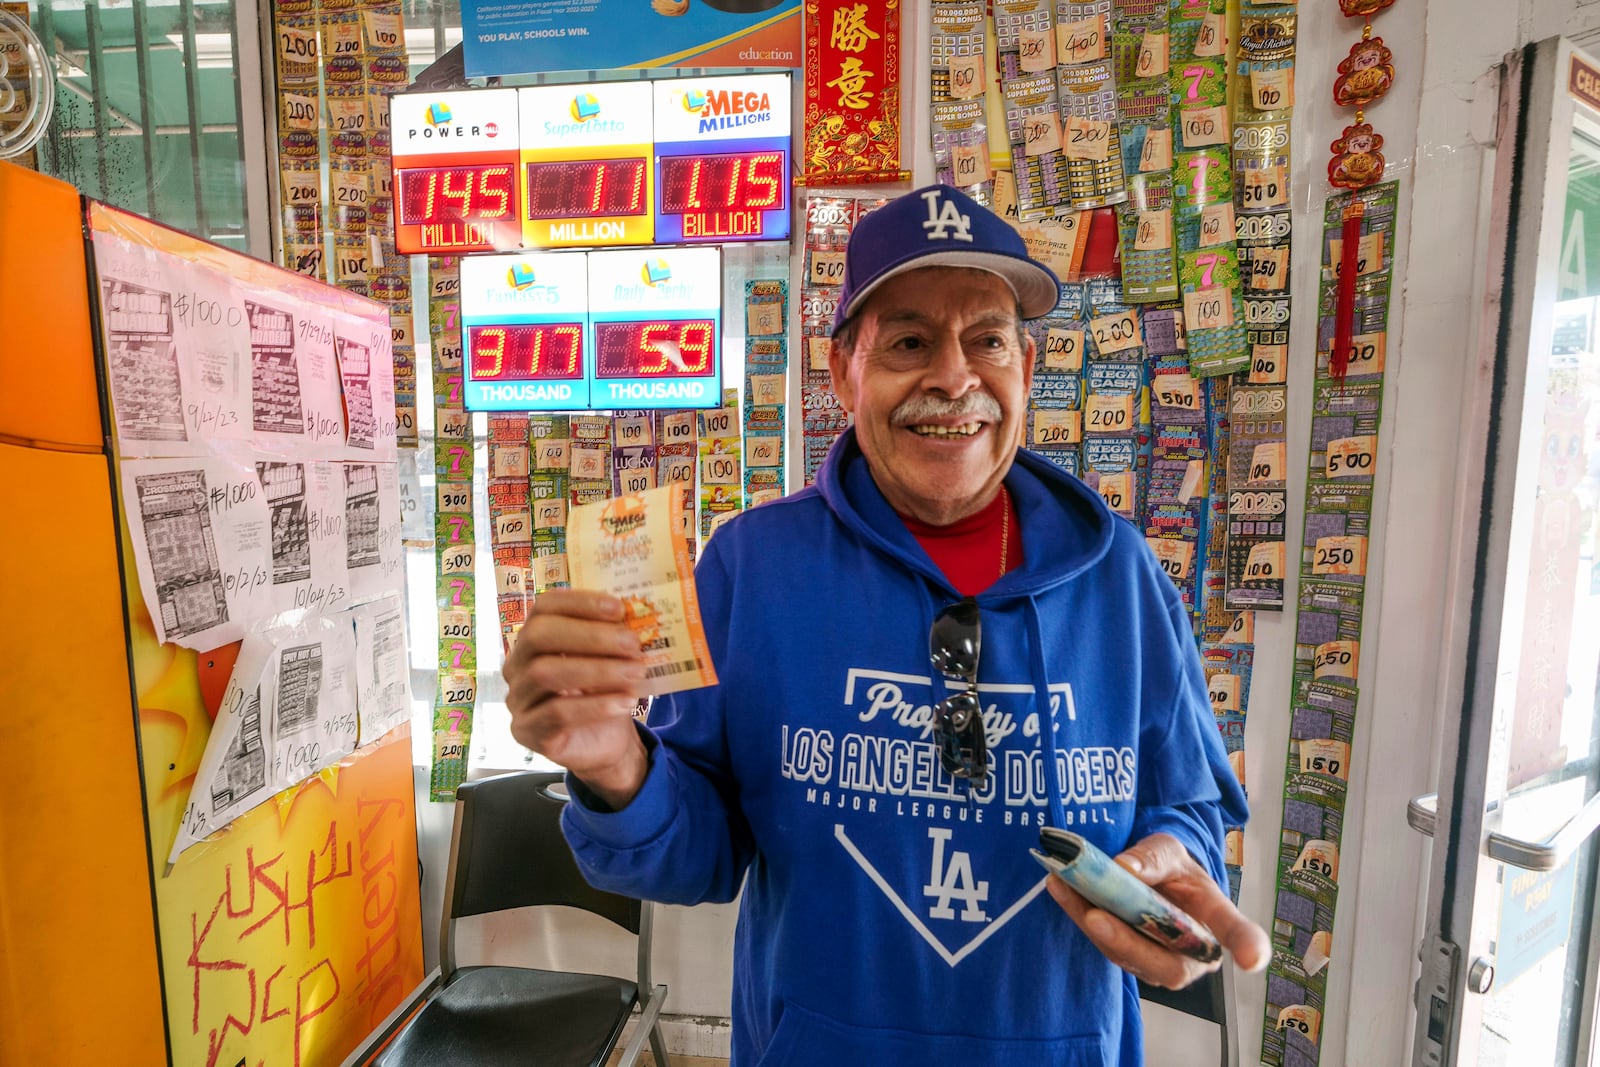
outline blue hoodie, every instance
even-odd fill
[[[744,887],[734,951],[732,1067],[814,1064],[1102,1067],[1143,1063],[1136,981],[1104,958],[1044,891],[1047,876],[1027,853],[1046,821],[1081,832],[1112,856],[1152,832],[1172,833],[1224,886],[1223,826],[1242,824],[1247,812],[1214,723],[1198,655],[1177,593],[1133,526],[1112,514],[1094,492],[1039,457],[1022,451],[1006,479],[1022,526],[1025,562],[978,597],[982,623],[979,684],[994,775],[976,789],[943,773],[931,737],[930,707],[946,694],[929,661],[928,632],[936,611],[960,598],[875,487],[852,430],[835,445],[814,487],[755,509],[721,527],[696,568],[698,591],[720,686],[657,699],[646,735],[653,761],[643,788],[623,811],[609,814],[586,802],[568,805],[564,826],[580,865],[594,885],[662,902],[730,901]]]

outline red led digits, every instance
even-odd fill
[[[506,339],[506,329],[498,327],[474,327],[469,332],[472,349],[472,376],[478,380],[487,380],[502,377]]]
[[[710,156],[669,156],[661,158],[662,192],[662,210],[666,215],[703,211],[754,210],[777,210],[783,206],[784,152],[764,152]]]
[[[469,328],[472,380],[479,381],[563,380],[582,378],[582,326],[575,323],[554,324],[511,324]]]
[[[715,324],[710,320],[661,320],[594,324],[597,361],[598,378],[696,377],[714,374]]]
[[[534,220],[642,215],[647,209],[644,193],[646,159],[633,158],[616,160],[527,163],[528,202],[527,219]]]
[[[445,221],[487,221],[511,218],[514,174],[511,164],[488,165],[404,170],[399,173],[399,223],[406,225],[428,224]]]

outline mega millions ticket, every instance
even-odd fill
[[[572,587],[600,590],[616,595],[625,605],[627,625],[637,634],[646,662],[645,693],[653,695],[688,690],[718,684],[704,633],[684,529],[682,483],[675,483],[651,490],[572,507],[567,520],[567,555]]]

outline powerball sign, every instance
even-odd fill
[[[517,95],[514,89],[397,95],[390,99],[390,125],[392,133],[393,201],[396,249],[405,255],[500,250],[518,247],[521,242]]]

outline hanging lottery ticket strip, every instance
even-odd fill
[[[651,411],[616,411],[612,418],[612,457],[613,495],[637,495],[657,486],[657,467],[656,424]]]
[[[828,365],[832,324],[844,275],[845,247],[858,219],[884,202],[884,198],[810,193],[805,198],[805,255],[800,300],[802,433],[805,485],[811,485],[830,447],[848,425],[848,417],[833,391]]]
[[[989,142],[987,104],[991,62],[988,57],[992,43],[985,3],[979,2],[932,3],[930,46],[931,121],[934,163],[937,181],[959,187],[979,202],[991,206],[993,171]]]
[[[699,411],[698,460],[700,488],[698,511],[699,519],[699,535],[702,542],[709,538],[719,524],[743,509],[743,445],[739,412],[739,389],[730,388],[723,391],[722,407]]]
[[[1304,530],[1300,546],[1300,578],[1289,742],[1272,938],[1275,952],[1268,971],[1262,1063],[1272,1065],[1317,1065],[1339,877],[1339,852],[1354,736],[1363,605],[1382,396],[1398,183],[1391,182],[1331,198],[1326,208],[1317,359]],[[1346,218],[1358,204],[1360,254],[1353,286],[1353,346],[1342,377],[1330,367],[1340,313]]]
[[[1287,365],[1290,313],[1291,214],[1290,209],[1290,123],[1294,100],[1297,9],[1293,6],[1246,3],[1240,14],[1233,96],[1233,159],[1235,186],[1235,233],[1245,279],[1244,321],[1250,366],[1235,384],[1225,410],[1232,442],[1226,467],[1228,489],[1224,603],[1229,611],[1282,610],[1286,572],[1286,464],[1277,461],[1286,454]]]
[[[691,410],[679,411],[660,411],[655,414],[657,442],[657,485],[684,484],[684,501],[693,500],[698,466],[698,440],[699,412]],[[691,558],[695,556],[694,510],[687,506],[683,509],[685,528],[683,532]]]
[[[1239,82],[1270,66],[1292,82],[1293,30],[1229,68],[1226,0],[1059,0],[995,4],[992,24],[977,3],[935,3],[931,12],[932,139],[938,179],[960,186],[1009,220],[1064,282],[1059,306],[1030,327],[1038,346],[1027,445],[1097,489],[1112,509],[1138,524],[1191,611],[1219,727],[1235,771],[1243,782],[1244,722],[1253,662],[1253,615],[1225,603],[1243,580],[1243,560],[1230,574],[1230,504],[1258,505],[1262,497],[1235,497],[1246,484],[1280,490],[1273,520],[1240,528],[1276,538],[1279,564],[1248,606],[1281,609],[1284,463],[1252,471],[1253,448],[1270,431],[1283,452],[1284,410],[1256,425],[1240,470],[1231,465],[1231,414],[1257,402],[1233,392],[1258,381],[1279,385],[1275,401],[1283,404],[1282,365],[1255,367],[1253,345],[1286,344],[1287,337],[1253,331],[1252,299],[1287,275],[1287,184],[1279,184],[1254,212],[1274,211],[1273,218],[1240,225],[1245,197],[1261,199],[1256,179],[1238,176],[1258,165],[1288,167],[1287,101],[1263,95],[1273,108],[1238,109]],[[1236,111],[1243,121],[1281,123],[1270,159],[1234,156]],[[1259,284],[1242,259],[1241,240],[1255,235],[1264,220],[1280,275]],[[1228,827],[1226,858],[1235,899],[1243,863],[1241,830]],[[829,234],[814,231],[808,238],[808,262],[825,262]],[[1249,32],[1263,12],[1284,10],[1250,5],[1241,25]],[[806,395],[808,426],[824,408]],[[1254,127],[1245,140],[1252,149],[1264,142]],[[1104,226],[1114,230],[1115,258],[1105,242]]]
[[[459,317],[459,261],[448,257],[429,258],[430,299],[429,318],[433,355],[436,503],[435,517],[437,638],[437,684],[433,710],[430,800],[450,802],[466,774],[476,696],[477,645],[475,635],[476,588],[476,544],[473,499],[474,450],[471,418],[464,408],[462,350]]]
[[[785,495],[783,438],[787,368],[788,282],[776,279],[748,281],[745,286],[745,326],[744,485],[746,506],[751,507]]]
[[[518,413],[488,415],[487,488],[497,611],[503,653],[508,653],[512,640],[526,617],[530,590],[533,528],[530,476],[529,415]]]
[[[565,536],[570,483],[571,431],[569,416],[534,414],[528,420],[528,441],[532,467],[529,477],[532,524],[530,565],[532,586],[530,592],[536,595],[549,589],[568,586]]]
[[[294,270],[378,300],[389,307],[394,334],[397,420],[402,444],[416,443],[416,378],[409,262],[395,253],[390,165],[389,96],[405,87],[409,78],[400,0],[281,0],[273,5],[281,230],[280,263]],[[333,253],[331,264],[325,257],[330,235]],[[324,151],[327,164],[327,188],[323,181]]]

